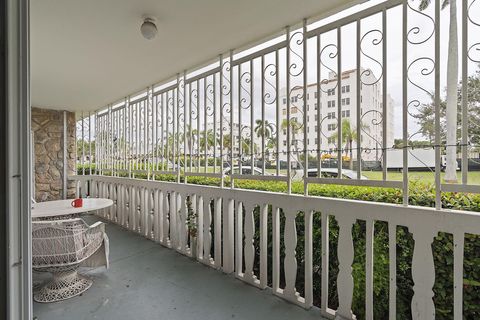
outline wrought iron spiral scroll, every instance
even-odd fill
[[[293,49],[297,46],[301,46],[304,41],[303,36],[303,32],[297,31],[290,35],[289,41],[289,45],[290,51],[293,55],[290,59],[291,59],[290,64],[288,67],[288,74],[293,77],[296,77],[303,73],[304,67],[304,58]]]
[[[414,26],[409,29],[406,36],[408,43],[415,45],[422,44],[426,42],[433,37],[433,36],[435,32],[435,22],[433,18],[419,10],[414,8],[410,5],[410,1],[407,1],[408,8],[409,8],[413,11],[419,15],[423,16],[431,25],[431,32],[427,33],[426,32],[424,37],[421,37],[422,35],[422,29],[418,26]],[[415,37],[420,37],[417,39],[415,39]]]
[[[411,110],[419,110],[417,109],[421,106],[421,102],[419,100],[415,99],[414,99],[410,101],[409,101],[407,105],[407,112],[410,116],[415,118],[416,117],[418,116]]]
[[[198,116],[198,108],[197,104],[198,92],[198,88],[192,88],[191,86],[190,94],[191,108],[190,113],[191,111],[191,119],[193,120],[197,120]]]
[[[151,146],[152,144],[153,136],[153,121],[150,120],[153,119],[153,106],[149,107],[146,106],[148,115],[147,126],[148,133],[147,136],[147,146]],[[119,113],[119,116],[121,116],[121,113]],[[148,153],[148,150],[147,151]]]
[[[172,124],[174,123],[173,112],[175,100],[173,96],[173,92],[172,91],[172,96],[167,98],[167,122],[168,124]]]
[[[371,40],[371,45],[376,46],[381,45],[384,40],[383,38],[384,36],[382,31],[378,29],[374,29],[369,31],[363,35],[360,41],[360,46],[359,46],[361,54],[372,61],[380,67],[381,72],[379,76],[372,83],[365,80],[373,74],[372,70],[370,69],[363,70],[360,75],[360,80],[363,85],[373,85],[377,83],[382,79],[384,72],[382,63],[381,63],[370,54],[366,53],[364,46],[364,44],[369,37],[374,37]]]
[[[337,72],[326,63],[325,59],[328,58],[328,60],[333,60],[337,58],[338,54],[338,49],[337,45],[333,44],[328,44],[321,49],[319,53],[320,57],[319,59],[321,66],[325,67],[328,71],[332,73],[334,78],[337,77]],[[320,89],[323,93],[327,93],[329,89],[325,90],[323,85],[328,84],[329,79],[328,77],[320,80]],[[338,84],[338,80],[333,88],[333,89],[337,88]]]
[[[185,109],[185,80],[183,77],[179,80],[177,88],[178,100],[178,112],[179,112],[178,116],[179,126],[183,125],[184,121]]]
[[[289,42],[289,50],[292,54],[290,56],[290,64],[287,66],[288,70],[288,76],[294,78],[299,76],[303,73],[305,68],[304,63],[304,58],[302,57],[305,53],[302,52],[301,56],[297,51],[296,48],[303,46],[304,40],[303,32],[297,31],[290,35]],[[298,88],[294,87],[290,88],[289,97],[296,97],[297,101],[303,99],[303,90],[301,90],[296,94],[292,93]]]
[[[138,105],[136,104],[135,103],[132,107],[132,123],[131,128],[132,126],[132,132],[137,132],[137,121],[138,111],[137,113]],[[133,134],[132,148],[133,152],[136,152],[137,144],[137,139],[135,134]],[[136,155],[132,155],[135,157],[136,159]]]
[[[245,110],[250,108],[251,106],[252,99],[250,89],[249,87],[252,80],[250,71],[246,71],[241,73],[240,79],[240,83],[239,81],[241,91],[240,92],[240,108],[245,109]]]
[[[412,80],[411,69],[416,68],[420,71],[419,75],[423,78],[430,76],[435,70],[435,61],[429,57],[423,56],[417,58],[410,62],[407,68],[407,81],[416,88],[431,98],[431,92],[419,83],[430,83],[427,81],[421,81],[421,82]],[[435,35],[435,20],[430,16],[412,7],[409,2],[407,2],[408,8],[425,18],[431,26],[431,32],[424,32],[425,36],[420,37],[422,31],[419,26],[412,26],[407,33],[406,37],[408,44],[417,45],[423,44],[430,40]],[[416,118],[415,111],[422,105],[421,101],[415,98],[415,99],[408,101],[407,110],[408,115]],[[422,135],[421,129],[416,131],[415,133],[409,134],[407,140],[410,141],[417,135]],[[408,149],[409,154],[428,167],[425,163],[409,150]],[[418,39],[414,39],[415,36],[419,37]]]
[[[362,133],[366,135],[374,141],[378,145],[382,145],[382,144],[375,136],[371,135],[369,131],[366,129],[370,127],[368,127],[363,125],[365,116],[369,115],[370,114],[376,114],[378,115],[380,119],[378,119],[374,117],[373,116],[369,123],[373,125],[371,126],[377,126],[382,125],[383,121],[386,121],[383,117],[383,113],[377,110],[372,109],[362,114],[361,118],[360,119],[360,128]],[[371,149],[367,149],[363,151],[368,154],[371,153]],[[380,158],[382,158],[384,150],[382,148],[382,153],[380,154]]]
[[[321,120],[319,124],[319,128],[317,129],[319,129],[321,134],[324,138],[328,140],[330,137],[329,137],[324,133],[322,129],[323,127],[323,122],[330,116],[326,115],[328,116],[324,116]],[[337,148],[337,146],[335,142],[333,142],[334,147]],[[335,118],[336,117],[332,118],[335,119]],[[320,145],[320,140],[319,143]]]
[[[410,76],[410,69],[416,64],[420,62],[424,62],[430,65],[431,66],[424,66],[419,69],[421,69],[420,74],[423,76],[428,76],[432,74],[434,72],[435,68],[435,63],[433,59],[428,57],[421,57],[414,60],[408,65],[407,72],[407,79],[412,85],[416,87],[430,96],[431,94],[429,91],[417,83],[412,80]]]
[[[157,95],[155,98],[156,104],[155,102],[157,116],[156,119],[156,126],[161,133],[157,132],[157,139],[156,144],[158,145],[161,141],[161,136],[163,132],[163,126],[162,111],[163,107],[162,100],[160,95]]]
[[[228,128],[222,124],[229,124],[229,120],[227,116],[231,113],[231,106],[228,98],[230,97],[231,91],[231,83],[229,75],[230,75],[230,70],[231,66],[230,61],[224,61],[221,67],[222,86],[221,90],[221,94],[224,98],[223,99],[222,107],[221,105],[223,115],[223,119],[221,119],[222,132],[227,130]]]
[[[245,125],[242,125],[240,131],[240,137],[252,138],[251,137],[251,131],[249,127]]]
[[[417,82],[413,81],[411,77],[411,69],[419,64],[424,64],[419,67],[421,76],[426,77],[430,75],[434,72],[435,68],[435,63],[433,59],[428,57],[419,57],[411,62],[408,66],[407,71],[407,78],[408,82],[418,89],[423,92],[431,98],[431,93],[424,87]],[[414,110],[418,110],[418,108],[423,104],[417,99],[413,99],[408,102],[407,107],[407,112],[411,117],[416,117]],[[419,130],[409,136],[408,141],[412,140],[410,138],[422,132]],[[422,83],[428,83],[428,81],[422,81]]]
[[[477,42],[470,45],[467,50],[467,56],[471,61],[476,63],[480,63],[480,42]],[[472,6],[478,1],[474,0],[468,5],[467,12],[468,21],[477,27],[480,27],[480,21],[477,21],[472,18],[471,13],[475,10],[472,10]],[[476,12],[480,12],[479,11],[480,8],[477,8]],[[477,55],[477,57],[474,56]]]
[[[230,65],[230,61],[224,61],[221,67],[221,72],[223,80],[222,89],[222,94],[225,96],[230,94],[231,90],[230,81],[229,77],[225,76],[228,74],[230,74],[230,70],[231,66]]]
[[[206,87],[205,90],[206,98],[207,102],[205,107],[205,111],[207,116],[213,116],[214,112],[215,105],[214,104],[214,97],[215,93],[213,83],[209,83]]]
[[[274,63],[266,65],[263,71],[264,73],[264,80],[267,85],[266,87],[265,85],[265,91],[263,97],[265,104],[270,105],[274,104],[276,102],[277,98],[277,94],[275,85],[268,79],[270,78],[274,78],[271,80],[276,80],[277,73],[276,70],[276,66]]]

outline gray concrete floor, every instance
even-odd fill
[[[127,319],[144,320],[142,319],[177,320],[274,319],[278,320],[285,319],[321,319],[318,309],[306,311],[271,294],[268,290],[262,291],[237,280],[231,275],[226,275],[132,233],[124,230],[117,226],[110,224],[106,228],[110,239],[110,270],[100,269],[86,271],[94,281],[92,287],[82,295],[65,301],[47,304],[34,303],[34,316],[39,320],[115,319],[116,320]],[[39,279],[39,275],[34,275],[34,281]],[[87,217],[90,223],[93,217]]]

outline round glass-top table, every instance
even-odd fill
[[[61,217],[73,215],[77,215],[91,211],[94,211],[107,208],[113,205],[113,201],[109,199],[101,198],[83,198],[83,206],[75,208],[71,204],[74,199],[60,200],[49,201],[37,203],[33,204],[31,215],[32,219],[39,219],[46,218],[53,219]]]

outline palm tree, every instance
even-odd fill
[[[91,149],[91,155],[94,156],[95,152],[95,141],[88,142],[87,140],[82,139],[78,139],[77,142],[77,155],[80,156],[82,155],[82,152],[84,152],[84,155],[88,155]]]
[[[252,141],[251,138],[242,137],[241,139],[241,143],[242,147],[241,149],[244,154],[250,154],[251,150],[251,145]],[[253,148],[253,153],[257,153],[258,151],[258,145],[254,143]]]
[[[229,134],[224,134],[223,137],[223,148],[226,149],[230,149],[232,145],[231,135]],[[219,142],[220,144],[220,141]]]
[[[272,134],[274,130],[274,125],[267,120],[263,121],[259,119],[256,120],[256,125],[254,129],[255,132],[258,138],[264,137],[268,144],[268,140],[272,137]],[[264,151],[268,156],[268,149]]]
[[[170,133],[166,139],[166,142],[164,146],[164,153],[163,153],[168,159],[173,158],[174,153],[174,151],[176,155],[180,150],[177,150],[177,141],[179,145],[180,144],[181,144],[183,140],[183,133],[175,133],[177,134]],[[168,148],[168,152],[167,154],[167,150]]]
[[[254,129],[254,130],[256,134],[259,138],[263,136],[267,139],[271,137],[272,133],[274,130],[274,125],[267,120],[263,121],[259,119],[257,119],[256,121],[256,125]]]
[[[442,5],[442,10],[449,5],[450,9],[449,40],[449,45],[447,61],[447,94],[446,99],[447,103],[446,110],[446,124],[447,128],[446,133],[446,165],[445,180],[446,182],[455,183],[457,182],[456,170],[457,165],[456,160],[456,155],[457,151],[456,147],[457,139],[457,96],[458,74],[458,43],[457,20],[456,0],[443,0]],[[421,0],[419,6],[419,10],[422,11],[430,6],[431,0]]]
[[[192,153],[193,153],[193,150],[192,150],[196,136],[196,129],[193,129],[190,124],[186,126],[185,135],[185,140],[187,144],[187,148],[188,148],[187,152]],[[192,139],[189,138],[192,137]]]
[[[215,141],[215,137],[214,133],[212,129],[209,129],[209,130],[201,132],[200,135],[200,148],[202,148],[208,152],[214,147]]]
[[[295,151],[294,152],[298,155],[299,150],[298,149],[298,145],[297,141],[296,136],[302,128],[304,126],[295,118],[293,118],[288,121],[285,119],[283,120],[281,126],[282,130],[286,130],[290,125],[291,139],[292,140]],[[301,162],[299,161],[297,159],[297,162]]]
[[[266,146],[266,153],[267,159],[269,158],[270,150],[274,151],[276,150],[277,142],[277,138],[272,136],[268,138]]]
[[[345,155],[349,154],[350,160],[349,164],[350,170],[353,170],[353,143],[354,141],[358,143],[359,138],[357,135],[357,131],[355,127],[351,126],[349,119],[342,119],[342,141],[345,145]],[[338,140],[338,131],[331,135],[334,140]],[[368,126],[361,124],[361,128],[364,130],[369,130]]]

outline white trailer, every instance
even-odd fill
[[[418,170],[432,168],[430,169],[435,169],[435,151],[433,148],[429,149],[407,149],[408,159],[408,168]],[[396,150],[391,150],[387,151],[387,169],[394,170],[403,170],[403,149],[398,149]]]

